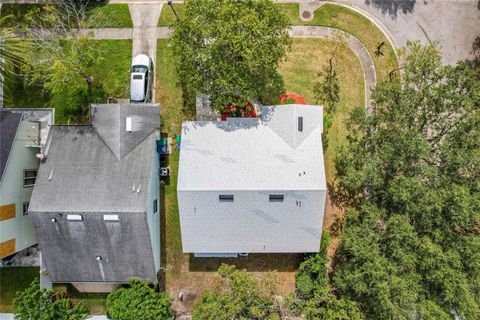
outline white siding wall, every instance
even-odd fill
[[[306,191],[182,191],[178,191],[178,201],[179,205],[183,251],[191,253],[256,253],[263,252],[267,253],[284,252],[318,252],[320,243],[326,195],[326,191],[320,190]],[[220,202],[218,198],[219,194],[234,194],[234,202]],[[269,194],[284,194],[284,202],[269,202]]]
[[[31,144],[38,145],[39,126],[37,122],[21,121],[18,128],[14,143],[12,147],[6,169],[4,173],[0,187],[0,205],[16,203],[16,218],[0,221],[0,242],[9,241],[7,240],[16,239],[16,252],[20,251],[37,243],[33,226],[28,215],[23,215],[23,203],[29,201],[34,187],[23,188],[23,169],[38,169],[39,161],[34,155],[40,151],[36,148],[28,148],[25,146]]]

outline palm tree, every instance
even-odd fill
[[[24,60],[27,47],[25,41],[21,41],[18,36],[19,30],[15,27],[8,26],[8,21],[14,17],[10,15],[0,18],[0,90],[0,101],[3,101],[3,90],[2,90],[5,80],[11,79],[15,74],[15,67],[18,67]]]

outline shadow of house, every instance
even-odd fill
[[[272,253],[268,254],[254,253],[247,256],[242,256],[235,258],[197,258],[192,254],[190,255],[189,264],[189,271],[194,272],[217,272],[219,267],[223,264],[235,265],[238,269],[245,269],[250,272],[266,272],[274,270],[280,272],[295,272],[298,268],[304,256],[302,253]]]

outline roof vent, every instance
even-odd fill
[[[304,117],[300,116],[298,118],[298,130],[299,132],[303,132],[303,118]]]
[[[132,132],[132,118],[130,117],[126,117],[126,131],[128,132]]]

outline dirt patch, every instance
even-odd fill
[[[172,265],[167,265],[166,290],[169,295],[173,298],[173,306],[178,315],[187,314],[191,312],[194,303],[204,290],[213,290],[218,283],[218,275],[216,271],[222,263],[234,265],[241,269],[245,269],[254,273],[262,280],[270,270],[276,270],[279,280],[279,293],[286,294],[292,292],[295,288],[295,271],[302,259],[302,254],[252,254],[247,257],[231,258],[195,258],[190,254],[173,253],[168,255]]]

